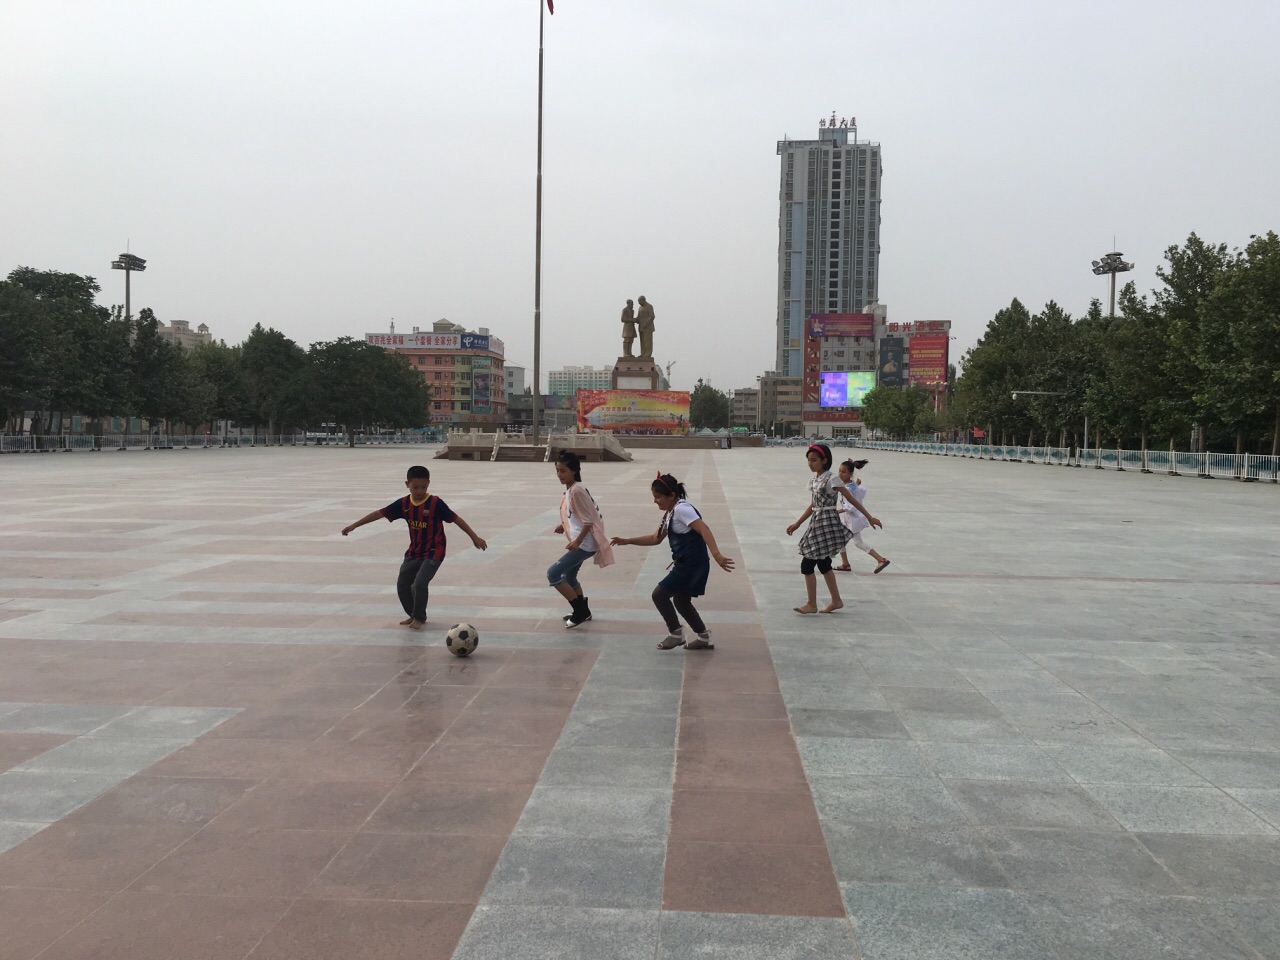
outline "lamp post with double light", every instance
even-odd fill
[[[1111,279],[1110,288],[1110,318],[1115,319],[1116,274],[1130,271],[1134,269],[1134,264],[1123,261],[1123,256],[1118,250],[1104,255],[1100,260],[1092,260],[1092,268],[1095,275],[1110,275]]]
[[[143,272],[146,268],[146,260],[126,252],[121,254],[111,265],[113,269],[126,271],[126,295],[125,312],[126,320],[131,319],[131,302],[130,279],[132,272]]]

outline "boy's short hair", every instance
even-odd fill
[[[430,477],[430,472],[425,466],[419,465],[414,465],[407,470],[406,481],[417,479],[425,479],[429,481]]]

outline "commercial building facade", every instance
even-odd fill
[[[578,389],[599,390],[607,390],[612,388],[612,368],[608,367],[595,368],[591,366],[566,366],[560,369],[548,371],[548,392],[552,395],[574,397]]]
[[[833,117],[820,121],[817,140],[784,140],[776,143],[780,162],[778,270],[775,369],[782,376],[801,375],[809,317],[814,314],[856,314],[878,300],[879,242],[882,166],[880,144],[858,140],[856,119]]]
[[[393,324],[389,333],[367,333],[366,342],[405,355],[432,390],[431,425],[440,428],[494,428],[507,422],[507,398],[505,388],[504,343],[483,326],[474,332],[447,320],[439,320],[428,333],[414,326],[411,333],[396,333]]]
[[[777,372],[769,372],[758,378],[758,405],[761,428],[772,435],[788,435],[800,433],[803,429],[802,408],[802,378],[798,376],[785,376]]]

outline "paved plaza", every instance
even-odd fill
[[[430,461],[432,488],[490,544],[482,554],[454,526],[421,634],[403,628],[393,580],[408,537],[404,525],[369,524],[343,539],[339,529],[402,494],[405,468],[430,456],[429,448],[267,449],[0,456],[0,960],[446,960],[684,960],[1114,960],[1280,958],[1280,490],[1270,486],[871,451],[866,505],[886,526],[865,536],[893,564],[879,576],[861,552],[839,576],[846,607],[832,616],[801,616],[797,544],[784,530],[808,505],[803,448],[635,452],[635,462],[583,465],[611,535],[648,534],[660,520],[647,489],[658,467],[681,478],[737,571],[716,570],[700,606],[717,643],[714,652],[656,651],[664,630],[648,597],[670,560],[667,548],[618,547],[616,566],[582,570],[595,619],[569,632],[543,571],[559,555],[558,486],[551,465]],[[445,651],[444,630],[464,619],[480,629],[481,647],[466,661]]]

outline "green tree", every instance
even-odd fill
[[[47,415],[46,430],[67,414],[83,414],[96,417],[125,408],[128,403],[127,381],[120,372],[127,367],[127,327],[93,299],[101,288],[92,277],[20,267],[11,272],[0,296],[0,344],[11,375],[4,378],[4,406],[8,412],[17,400],[20,409],[29,405],[40,421],[42,411]],[[33,422],[32,431],[43,429]]]
[[[296,385],[289,382],[301,372],[306,362],[306,353],[295,342],[273,328],[264,329],[260,323],[255,325],[240,349],[248,402],[242,416],[254,427],[255,436],[258,426],[266,426],[268,434],[274,434],[296,404],[290,404],[288,397],[296,392]]]
[[[729,424],[729,398],[726,392],[717,389],[699,377],[690,396],[690,424],[693,429],[709,428],[714,429],[727,428]]]
[[[0,281],[0,413],[7,424],[14,417],[21,418],[25,410],[48,407],[52,393],[52,360],[50,353],[54,327],[49,307],[33,292],[14,280]]]
[[[329,342],[313,344],[302,369],[282,390],[282,405],[296,406],[305,420],[311,424],[341,423],[352,447],[358,430],[384,427],[394,429],[424,427],[429,421],[430,391],[418,372],[411,366],[407,357],[348,337]]]
[[[167,433],[170,420],[177,419],[187,412],[184,394],[185,360],[182,350],[159,335],[157,319],[150,308],[142,308],[134,325],[134,334],[130,352],[131,357],[132,390],[136,413],[147,421],[152,428],[164,427]]]
[[[1032,424],[1025,404],[1013,399],[1013,393],[1020,389],[1030,389],[1024,381],[1031,317],[1019,300],[1015,299],[991,319],[984,335],[962,360],[963,373],[956,384],[958,397],[969,418],[969,425],[986,429],[989,441],[994,442],[998,430],[1001,442],[1030,430]]]
[[[1165,413],[1169,420],[1201,424],[1201,449],[1206,449],[1206,436],[1223,408],[1214,385],[1209,383],[1210,371],[1220,360],[1222,351],[1227,347],[1224,325],[1216,322],[1207,305],[1210,297],[1232,268],[1235,257],[1224,244],[1208,245],[1193,232],[1182,247],[1170,246],[1165,253],[1166,266],[1157,267],[1157,275],[1164,285],[1153,293],[1153,307],[1169,338],[1170,348],[1163,357],[1163,371],[1175,389],[1171,392]]]
[[[241,360],[241,347],[228,347],[223,341],[197,346],[189,355],[190,365],[194,375],[208,385],[210,392],[207,416],[196,422],[211,421],[247,421],[251,420],[249,392],[246,375]]]
[[[1212,389],[1205,389],[1206,398],[1218,412],[1237,423],[1237,452],[1242,452],[1246,424],[1256,424],[1259,433],[1270,426],[1272,456],[1280,455],[1280,239],[1274,231],[1262,236],[1255,236],[1209,297],[1207,307],[1218,329],[1225,328],[1226,348],[1201,354]]]

